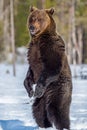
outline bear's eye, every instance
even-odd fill
[[[38,19],[39,22],[43,21],[43,19],[39,18],[41,19]]]

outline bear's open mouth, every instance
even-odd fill
[[[30,30],[31,35],[35,35],[36,33],[36,31],[34,31]]]
[[[39,33],[41,31],[37,29],[35,30],[30,30],[30,34],[33,35],[35,35]]]

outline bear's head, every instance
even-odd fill
[[[56,26],[53,17],[52,19],[53,12],[54,14],[54,9],[53,8],[49,9],[41,9],[41,10],[34,7],[31,7],[30,11],[30,15],[28,19],[28,26],[31,36],[38,36],[44,33],[49,33],[47,32],[51,33],[55,32],[55,30]]]

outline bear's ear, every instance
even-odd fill
[[[44,10],[49,14],[53,15],[54,11],[54,8],[52,8]]]
[[[30,12],[32,12],[38,9],[35,7],[31,6],[30,8]]]

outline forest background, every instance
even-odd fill
[[[12,59],[12,55],[11,54],[15,52],[16,52],[16,55],[19,55],[20,51],[18,51],[18,48],[26,48],[28,43],[29,43],[30,38],[27,25],[27,19],[29,15],[29,7],[33,5],[34,6],[41,9],[43,8],[47,8],[54,7],[55,11],[54,16],[53,16],[56,22],[57,30],[57,31],[63,38],[66,44],[66,50],[68,58],[70,64],[86,64],[87,62],[87,0],[0,0],[0,62],[5,61],[9,62],[9,59]],[[13,19],[12,20],[12,15],[13,15]],[[7,58],[10,57],[11,57],[11,58]],[[13,14],[12,13],[13,10]]]

